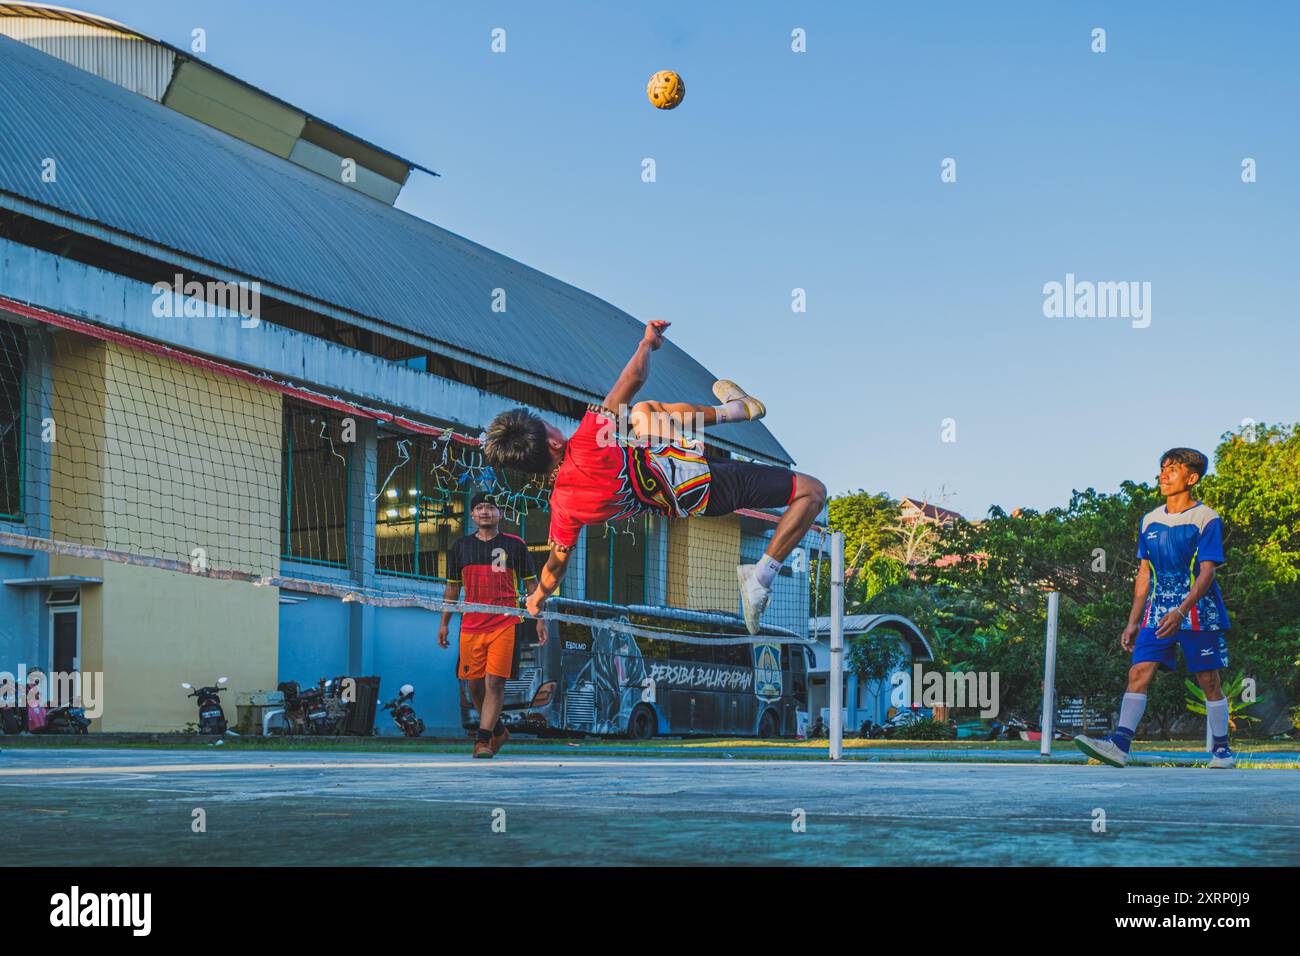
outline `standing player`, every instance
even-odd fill
[[[1208,459],[1200,451],[1176,447],[1161,457],[1159,487],[1167,502],[1142,518],[1137,553],[1140,562],[1130,619],[1120,641],[1125,650],[1132,651],[1132,664],[1116,731],[1099,742],[1082,735],[1075,738],[1076,745],[1086,754],[1112,766],[1123,767],[1147,701],[1146,692],[1158,668],[1173,671],[1176,663],[1175,643],[1181,646],[1186,665],[1206,695],[1207,720],[1213,740],[1211,768],[1233,768],[1236,758],[1228,746],[1229,706],[1221,687],[1220,669],[1228,664],[1225,633],[1231,627],[1216,578],[1217,566],[1224,562],[1221,519],[1212,509],[1192,497],[1193,489],[1208,469]]]
[[[519,607],[520,581],[536,581],[531,554],[520,537],[499,531],[500,509],[486,494],[477,493],[471,501],[470,514],[478,529],[474,534],[457,540],[451,553],[444,601],[449,604],[459,601],[463,581],[466,603]],[[467,681],[472,701],[481,718],[473,753],[474,758],[492,758],[511,736],[501,720],[505,681],[510,677],[514,659],[515,633],[521,618],[515,615],[468,610],[463,614],[460,631],[458,677]],[[440,647],[447,648],[452,611],[443,611],[438,637]],[[546,635],[543,622],[538,620],[539,645],[545,643]]]
[[[650,354],[661,346],[668,321],[649,322],[640,345],[601,405],[590,408],[570,438],[522,407],[500,414],[489,426],[483,452],[491,465],[535,473],[555,473],[550,503],[550,555],[526,607],[532,615],[540,614],[543,602],[560,586],[582,526],[620,520],[644,513],[683,517],[724,515],[743,508],[786,508],[760,561],[737,567],[744,619],[750,633],[756,635],[776,577],[786,557],[806,534],[826,501],[826,487],[815,478],[775,466],[704,457],[699,439],[683,435],[682,421],[702,426],[763,418],[765,405],[730,381],[716,381],[713,390],[720,406],[642,401],[625,411],[647,379]],[[625,415],[635,433],[636,441],[619,440],[619,419]]]

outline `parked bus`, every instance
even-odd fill
[[[525,622],[517,632],[515,677],[506,683],[503,719],[512,729],[530,733],[620,735],[643,740],[659,735],[753,736],[769,738],[797,735],[800,713],[807,714],[809,651],[804,645],[776,643],[763,638],[789,638],[799,636],[780,628],[766,627],[752,638],[737,615],[635,605],[620,605],[554,597],[547,602],[548,611],[593,619],[588,623],[549,621],[547,643],[538,647],[534,622]],[[649,638],[612,628],[605,621],[666,630],[663,636]],[[678,637],[723,633],[745,638],[745,643],[725,644],[705,637],[689,642]],[[462,681],[462,715],[467,728],[478,725]]]

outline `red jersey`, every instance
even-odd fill
[[[467,603],[519,607],[520,581],[536,576],[531,554],[522,538],[506,533],[500,533],[485,542],[475,534],[456,540],[449,556],[448,581],[463,584],[462,598]],[[495,631],[521,619],[517,616],[478,611],[468,611],[463,614],[461,629],[462,633],[482,633]]]
[[[701,514],[708,503],[710,469],[699,442],[694,440],[645,446],[619,443],[617,423],[607,410],[592,405],[565,446],[564,459],[558,471],[549,504],[551,518],[549,536],[552,544],[567,548],[576,546],[582,526],[620,520],[647,512],[682,517]]]

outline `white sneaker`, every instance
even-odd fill
[[[1212,757],[1208,767],[1215,769],[1230,769],[1235,768],[1235,755],[1227,745],[1213,750]]]
[[[766,608],[771,596],[771,589],[760,584],[755,578],[756,564],[737,565],[737,574],[740,586],[743,615],[747,629],[751,635],[757,635],[760,630],[760,619]]]
[[[1085,754],[1111,766],[1122,768],[1126,765],[1128,754],[1109,738],[1101,740],[1094,740],[1081,734],[1073,738],[1076,746]]]
[[[744,404],[749,420],[755,421],[764,417],[766,413],[765,405],[758,399],[748,395],[740,386],[730,380],[719,380],[714,383],[712,390],[716,398],[723,404],[738,400]]]

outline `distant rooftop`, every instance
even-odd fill
[[[911,510],[913,514],[944,523],[962,518],[961,514],[955,511],[904,496],[901,503],[905,510]]]
[[[439,174],[335,126],[197,58],[192,51],[186,51],[104,17],[48,4],[24,2],[0,2],[0,35],[8,36],[312,171],[392,205],[414,169]]]

